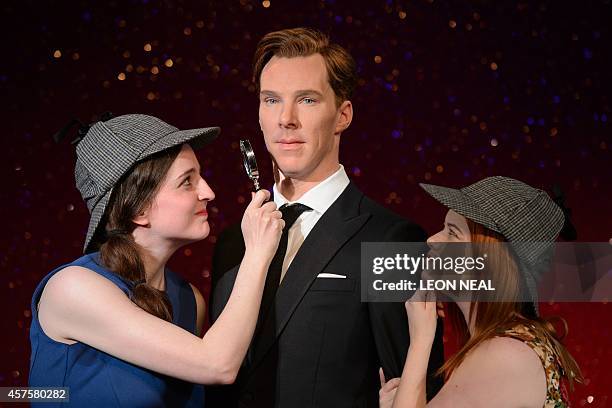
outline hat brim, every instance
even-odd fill
[[[183,130],[179,130],[166,135],[156,141],[144,150],[137,160],[141,161],[154,154],[175,146],[188,143],[195,149],[199,149],[211,142],[220,134],[220,127],[210,127],[208,128],[203,128]],[[112,188],[103,195],[103,196],[94,206],[91,212],[90,220],[86,237],[83,249],[84,253],[92,252],[95,248],[91,248],[92,239],[96,234],[102,220],[112,192]]]
[[[428,194],[445,206],[461,215],[490,229],[496,232],[501,233],[498,227],[491,217],[486,214],[472,199],[460,190],[456,189],[428,184],[420,183],[420,187],[424,189]]]
[[[220,127],[211,127],[209,128],[205,128],[182,130],[175,131],[157,140],[141,153],[138,159],[139,161],[151,155],[181,144],[188,143],[195,149],[200,149],[215,139],[220,134]]]

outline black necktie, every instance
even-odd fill
[[[304,212],[313,210],[309,207],[299,203],[291,205],[284,204],[280,209],[285,225],[280,240],[279,245],[274,257],[271,262],[266,279],[266,282],[262,299],[262,304],[260,310],[260,318],[265,314],[272,303],[276,294],[279,285],[282,272],[282,268],[288,245],[288,232],[299,216]]]

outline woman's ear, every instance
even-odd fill
[[[149,217],[149,210],[144,210],[132,219],[132,222],[138,226],[143,227],[148,227],[150,226]]]
[[[337,134],[341,133],[348,128],[351,123],[353,115],[353,110],[351,101],[345,100],[338,109],[339,115],[336,125],[335,133]]]

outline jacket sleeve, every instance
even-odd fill
[[[407,316],[403,302],[369,302],[370,322],[375,341],[380,364],[387,379],[400,377],[404,366],[410,339],[408,329]],[[438,318],[438,324],[428,367],[427,390],[427,400],[432,399],[443,385],[443,378],[434,374],[444,362],[443,344],[442,340],[443,330],[442,320]],[[391,227],[385,236],[385,242],[425,242],[426,234],[420,226],[403,220]]]
[[[229,299],[235,280],[240,263],[244,255],[244,244],[239,223],[226,229],[219,235],[213,254],[211,277],[211,286],[208,311],[211,325],[215,322],[223,310]],[[207,385],[205,395],[205,407],[238,408],[239,389],[236,383],[229,385]]]

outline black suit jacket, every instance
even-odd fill
[[[407,318],[403,303],[361,303],[360,280],[360,254],[362,242],[423,242],[426,234],[418,225],[411,223],[373,202],[350,183],[340,196],[323,215],[306,238],[292,262],[277,292],[275,301],[254,337],[249,351],[235,384],[228,386],[207,386],[207,408],[222,407],[378,407],[378,368],[382,365],[387,379],[401,376],[409,342]],[[222,233],[215,249],[213,264],[210,315],[213,323],[228,301],[245,248],[238,225]],[[440,323],[428,368],[432,374],[443,362],[442,327]],[[431,377],[428,381],[428,397],[432,397],[442,385],[442,379]],[[316,278],[322,272],[345,275],[346,279]]]

